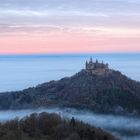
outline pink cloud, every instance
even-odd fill
[[[57,30],[50,33],[44,32],[36,34],[31,32],[25,35],[21,34],[18,35],[18,32],[15,36],[10,35],[2,36],[0,38],[0,53],[3,54],[21,54],[48,53],[81,53],[108,52],[135,52],[140,51],[140,40],[139,36],[130,33],[128,36],[128,32],[125,38],[125,33],[124,35],[119,37],[117,32],[116,36],[115,37],[115,33],[109,32],[98,32],[99,31],[86,32],[82,30],[76,31],[70,30],[72,31],[63,31]]]

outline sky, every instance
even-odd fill
[[[28,54],[67,53],[95,53],[99,52],[103,53],[114,52],[140,52],[140,0],[0,0],[0,54]]]

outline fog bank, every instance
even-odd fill
[[[63,109],[57,108],[50,108],[48,109],[44,108],[40,108],[42,109],[30,110],[18,110],[0,111],[0,121],[3,122],[8,120],[13,119],[17,117],[19,118],[23,118],[23,117],[31,114],[32,113],[48,112],[49,113],[56,113],[60,115],[65,118],[70,118],[74,116],[77,119],[103,129],[110,132],[114,135],[122,139],[123,140],[139,140],[140,138],[140,118],[135,118],[119,116],[108,115],[104,115],[92,113],[88,111],[85,111],[73,109],[67,108]]]

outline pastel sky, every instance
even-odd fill
[[[0,0],[0,54],[16,54],[57,53],[78,53],[111,52],[140,52],[140,0]]]

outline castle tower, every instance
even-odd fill
[[[85,68],[87,71],[88,67],[88,62],[86,61]]]
[[[98,60],[96,58],[96,64],[98,64]]]
[[[90,57],[90,63],[94,62],[92,61],[92,57]]]

